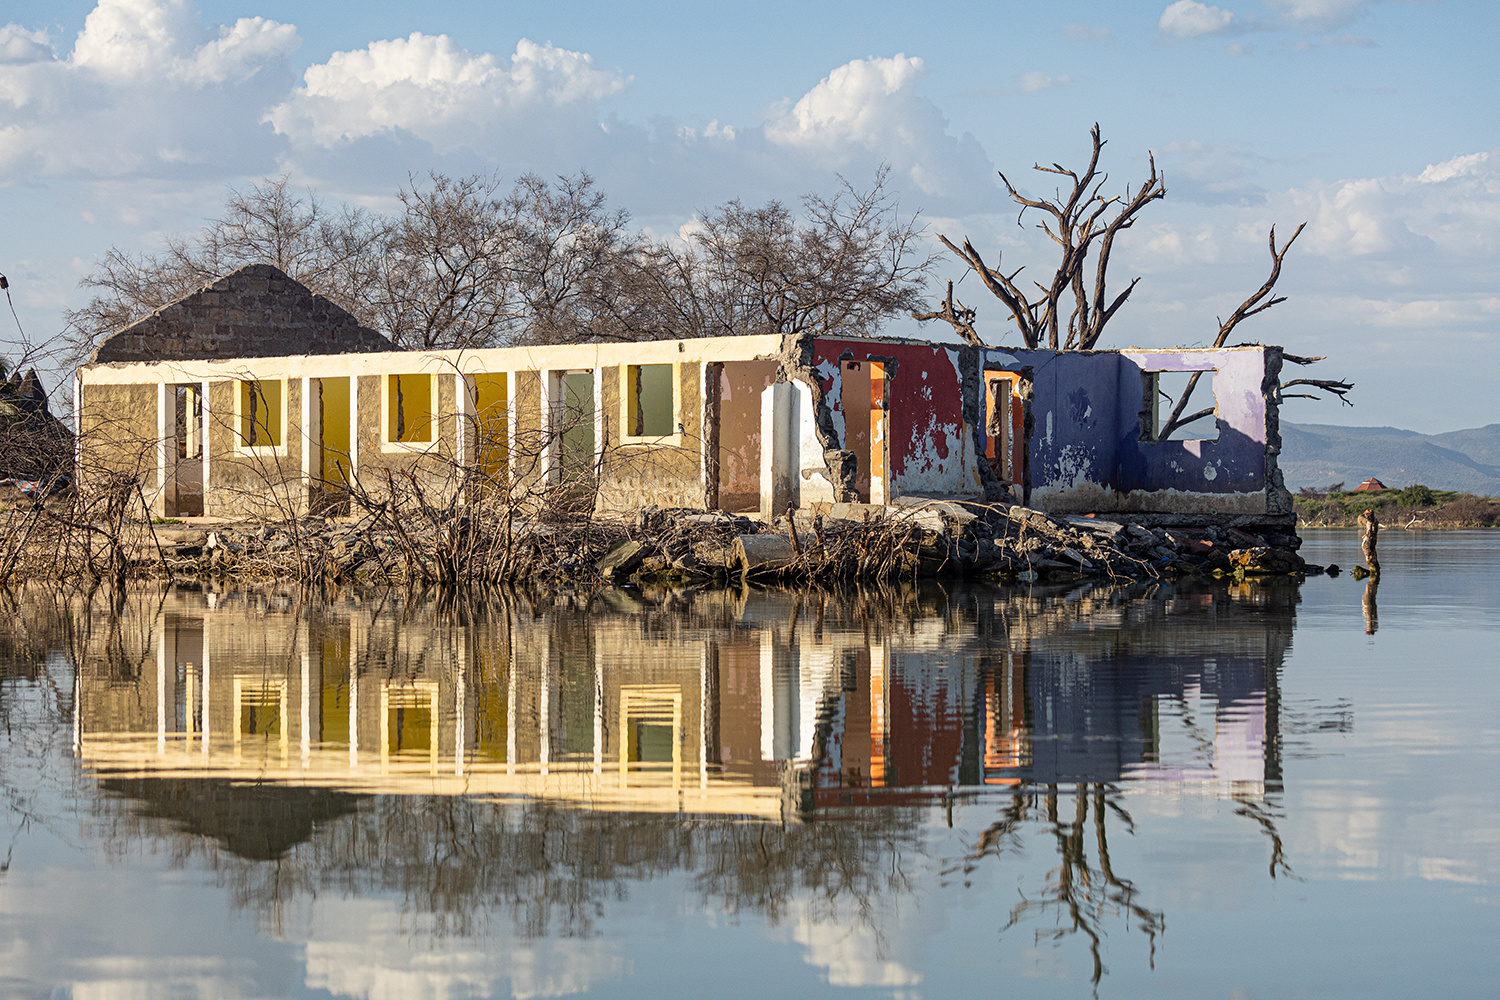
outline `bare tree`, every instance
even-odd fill
[[[223,215],[191,236],[169,236],[161,252],[133,254],[113,247],[81,284],[95,293],[83,307],[64,312],[65,360],[76,365],[87,358],[103,337],[190,293],[234,269],[250,263],[271,263],[314,291],[323,294],[367,324],[373,319],[369,306],[385,235],[385,222],[374,214],[344,205],[329,210],[314,194],[298,195],[286,175],[257,182],[247,190],[231,190]]]
[[[84,307],[65,314],[73,364],[86,359],[101,338],[246,263],[271,263],[405,347],[424,349],[637,340],[765,333],[872,334],[886,318],[919,308],[932,256],[924,251],[916,217],[902,218],[882,168],[870,189],[861,192],[844,180],[833,195],[807,194],[798,213],[779,201],[751,208],[735,199],[707,214],[688,240],[656,240],[629,228],[630,214],[612,206],[587,172],[548,180],[528,173],[505,193],[496,174],[413,177],[399,193],[401,212],[389,217],[343,206],[329,208],[312,194],[298,195],[284,176],[230,194],[224,213],[192,236],[172,236],[158,254],[132,254],[113,248],[83,283],[96,293]]]
[[[433,172],[424,188],[414,179],[399,194],[404,211],[387,229],[375,308],[380,327],[400,346],[417,348],[489,346],[504,339],[519,311],[515,278],[508,251],[516,228],[500,196],[500,182],[496,175],[477,174],[457,179]]]
[[[627,230],[630,215],[622,209],[612,209],[590,175],[582,172],[572,177],[562,176],[552,185],[533,173],[520,177],[506,203],[515,227],[513,253],[520,295],[525,309],[525,323],[517,339],[531,343],[562,343],[621,338],[609,330],[609,300],[617,293],[612,278],[622,263],[643,244],[641,239]]]
[[[1069,188],[1058,190],[1053,201],[1023,196],[1003,173],[999,174],[1013,200],[1021,206],[1018,223],[1030,209],[1046,215],[1038,227],[1061,249],[1061,257],[1051,278],[1034,282],[1035,296],[1016,281],[1023,268],[1005,274],[999,254],[992,269],[966,238],[961,248],[940,233],[939,240],[976,272],[985,285],[1008,308],[1028,348],[1038,348],[1044,341],[1050,349],[1092,350],[1110,319],[1127,300],[1140,278],[1135,278],[1108,303],[1107,271],[1114,242],[1119,233],[1131,227],[1142,209],[1165,196],[1164,178],[1157,170],[1153,156],[1148,158],[1148,176],[1132,195],[1128,185],[1123,195],[1106,195],[1103,189],[1109,178],[1098,169],[1104,142],[1097,122],[1091,130],[1092,151],[1087,168],[1081,175],[1054,162],[1051,166],[1033,165],[1037,171],[1070,179]],[[963,334],[960,322],[964,311],[961,302],[958,309],[916,318],[945,319]],[[1062,337],[1062,314],[1070,308],[1066,298],[1070,293],[1072,302],[1066,326],[1066,338]],[[1094,254],[1092,281],[1088,279],[1090,252]],[[972,335],[972,309],[966,327]]]
[[[927,272],[936,259],[921,248],[922,230],[914,216],[902,219],[895,196],[887,188],[888,168],[882,166],[868,191],[860,191],[840,176],[841,188],[831,196],[810,194],[801,199],[805,217],[799,220],[786,205],[776,200],[752,209],[734,199],[706,217],[692,240],[697,288],[713,334],[817,332],[822,335],[872,335],[884,319],[921,307]]]
[[[1051,200],[1024,196],[1003,173],[999,174],[1011,198],[1020,206],[1019,223],[1030,209],[1044,214],[1039,227],[1060,248],[1060,259],[1049,279],[1032,282],[1034,294],[1017,282],[1023,267],[1004,273],[999,255],[991,268],[967,238],[960,246],[939,233],[939,240],[972,270],[1009,311],[1028,349],[1045,345],[1052,350],[1091,350],[1096,346],[1109,320],[1124,305],[1141,278],[1136,277],[1111,298],[1106,275],[1116,237],[1131,226],[1145,206],[1166,196],[1164,177],[1149,154],[1147,177],[1132,193],[1128,185],[1123,194],[1105,195],[1108,176],[1098,171],[1104,141],[1098,123],[1091,128],[1092,152],[1082,175],[1055,163],[1050,166],[1034,165],[1036,171],[1069,179]],[[1305,222],[1278,248],[1273,225],[1268,238],[1273,267],[1263,284],[1221,322],[1212,347],[1224,347],[1237,324],[1286,300],[1273,294],[1287,252],[1305,227]],[[941,309],[910,315],[919,322],[943,320],[970,344],[982,345],[974,327],[976,310],[955,300],[951,281]],[[1193,372],[1157,436],[1163,439],[1183,426],[1213,414],[1213,407],[1186,413],[1202,372]],[[1353,384],[1343,380],[1297,378],[1280,383],[1284,398],[1320,398],[1310,393],[1283,393],[1288,388],[1301,387],[1333,393],[1345,402]],[[1304,366],[1324,359],[1283,353],[1284,360]]]

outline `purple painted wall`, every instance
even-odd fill
[[[1032,380],[1031,428],[1027,446],[1028,501],[1039,508],[1061,512],[1120,511],[1253,514],[1278,512],[1277,485],[1268,481],[1268,428],[1272,426],[1263,389],[1267,373],[1268,349],[1259,346],[1208,350],[1128,350],[1101,352],[1063,352],[986,349],[983,364],[986,369],[1027,372]],[[1188,412],[1215,405],[1216,415],[1192,426],[1202,429],[1209,419],[1217,423],[1217,440],[1142,441],[1142,418],[1146,371],[1215,371],[1211,401],[1206,384],[1200,384]]]

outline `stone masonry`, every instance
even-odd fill
[[[107,337],[94,352],[90,363],[149,362],[168,360],[200,360],[375,352],[398,350],[385,336],[362,326],[348,312],[270,265],[249,264]]]

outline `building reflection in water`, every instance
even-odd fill
[[[540,615],[495,613],[447,623],[427,609],[350,602],[307,609],[284,599],[245,594],[206,602],[194,592],[169,595],[139,650],[121,653],[155,668],[122,671],[104,655],[88,656],[77,703],[79,754],[100,773],[257,780],[375,793],[528,795],[591,807],[783,817],[784,808],[808,811],[995,788],[1087,783],[1258,796],[1279,783],[1276,680],[1291,634],[1294,590],[1261,584],[1179,590],[1142,601],[1120,589],[1096,588],[1063,601],[989,590],[927,595],[930,612],[871,596],[849,602],[824,593],[698,594],[687,614],[673,617],[644,603],[611,615],[556,608]]]
[[[554,911],[589,920],[581,899],[610,899],[609,883],[695,866],[695,884],[715,909],[781,912],[817,872],[836,870],[856,894],[891,892],[889,853],[920,850],[923,807],[966,799],[993,799],[999,814],[954,869],[991,863],[1025,831],[1054,845],[1061,862],[1011,918],[1022,924],[1053,908],[1118,913],[1154,940],[1162,920],[1110,866],[1105,826],[1129,821],[1121,791],[1225,796],[1270,838],[1272,876],[1286,869],[1268,795],[1280,790],[1278,677],[1292,635],[1297,591],[1288,581],[1052,591],[983,588],[842,594],[815,592],[608,593],[589,610],[506,601],[480,609],[441,610],[388,598],[305,605],[284,594],[140,595],[121,618],[134,626],[83,639],[74,722],[76,753],[135,819],[117,822],[120,837],[146,835],[131,823],[159,820],[249,861],[291,857],[298,863],[243,870],[243,899],[273,909],[292,895],[330,885],[401,886],[422,909],[453,914],[508,905],[526,936],[548,935]],[[475,831],[462,851],[431,849],[457,827]],[[1099,976],[1100,925],[1074,921],[1090,942]],[[440,852],[465,869],[459,875],[427,870]]]

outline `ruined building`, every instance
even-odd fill
[[[75,377],[80,473],[135,470],[157,515],[273,515],[308,511],[354,487],[378,496],[389,474],[412,474],[436,490],[457,488],[456,470],[479,471],[498,484],[575,480],[596,491],[600,510],[687,506],[777,516],[791,508],[936,496],[1008,499],[1054,513],[1091,513],[1185,525],[1224,521],[1286,530],[1295,522],[1277,465],[1279,347],[1071,352],[973,347],[912,339],[757,336],[470,350],[402,351],[271,266],[242,268],[108,338]],[[1197,400],[1214,413],[1161,440],[1172,386],[1193,372],[1202,372]]]

